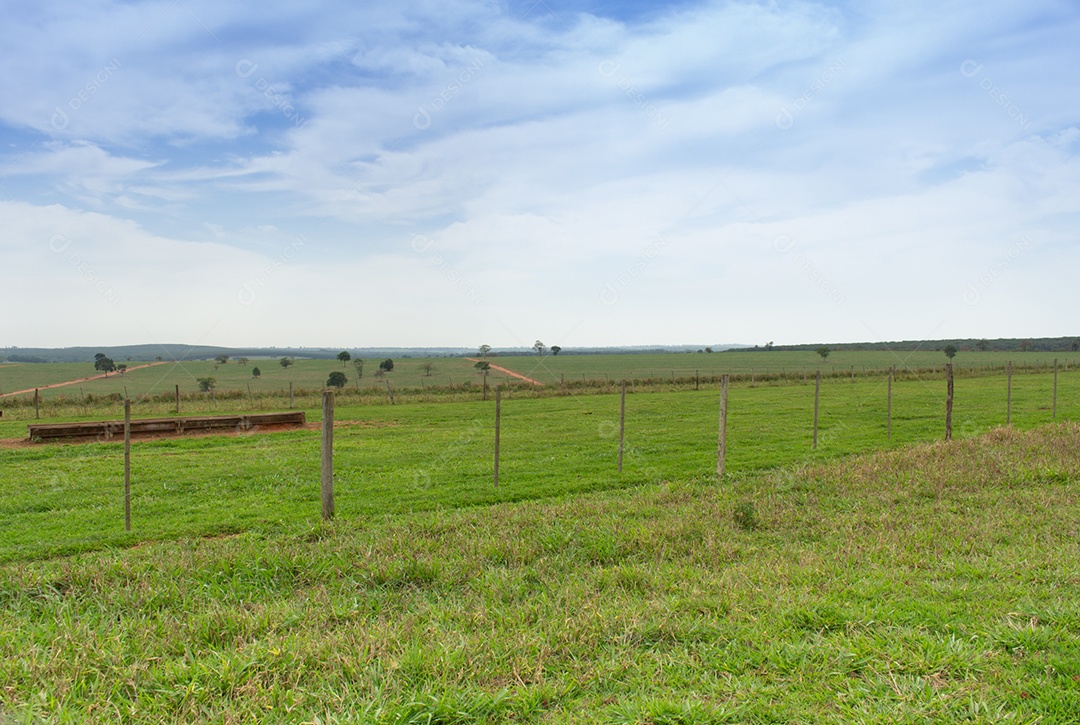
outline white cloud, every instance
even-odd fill
[[[357,310],[357,344],[515,344],[552,325],[584,344],[741,340],[829,340],[932,335],[1027,335],[1041,305],[1046,334],[1065,334],[1071,321],[1054,307],[1076,261],[1071,234],[1080,211],[1079,98],[1072,92],[1078,12],[1057,2],[860,4],[688,2],[635,22],[537,6],[522,19],[488,2],[235,6],[198,2],[35,6],[0,18],[6,45],[0,133],[6,133],[0,185],[15,200],[0,207],[13,228],[3,247],[6,267],[36,270],[5,285],[10,302],[37,286],[60,290],[47,326],[13,329],[15,345],[46,334],[53,344],[71,344],[61,310],[101,305],[101,279],[133,300],[175,289],[187,302],[182,308],[132,314],[148,330],[231,344],[278,342],[331,345],[341,330],[326,309]],[[71,241],[100,277],[94,282],[47,247],[57,233]],[[107,315],[78,326],[86,334],[118,335],[123,323]],[[1025,238],[1023,250],[987,280],[987,270]],[[969,282],[978,285],[979,304],[956,303]],[[777,238],[795,240],[778,252]]]

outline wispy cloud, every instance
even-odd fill
[[[0,177],[8,259],[44,254],[49,263],[6,283],[0,293],[11,305],[35,285],[55,289],[57,315],[11,332],[11,344],[72,344],[61,310],[101,300],[101,279],[135,299],[149,290],[141,280],[162,279],[191,294],[187,308],[146,323],[223,343],[384,344],[516,344],[574,329],[572,344],[857,339],[871,329],[889,337],[1067,334],[1063,293],[1080,255],[1070,236],[1080,211],[1080,98],[1073,92],[1080,11],[1059,3],[821,3],[682,2],[611,14],[571,2],[507,7],[481,2],[238,6],[164,0],[133,5],[57,3],[13,9],[0,20],[6,73],[0,76]],[[55,235],[78,242],[98,281],[46,249]],[[112,314],[79,328],[103,343],[131,334]],[[393,314],[360,314],[346,335],[325,309],[383,310],[393,299]],[[1004,270],[994,265],[1023,238],[1026,246]]]

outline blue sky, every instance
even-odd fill
[[[1080,211],[1080,7],[1071,1],[993,2],[614,2],[586,0],[230,4],[201,0],[130,2],[9,4],[0,18],[0,221],[0,304],[9,311],[0,327],[0,346],[54,346],[173,342],[228,345],[391,346],[562,345],[708,344],[1074,335]]]

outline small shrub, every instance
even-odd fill
[[[753,502],[745,501],[736,505],[733,512],[733,518],[737,526],[747,531],[752,531],[760,528],[760,523],[757,517],[756,508]]]

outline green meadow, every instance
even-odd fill
[[[715,387],[661,392],[627,392],[623,472],[617,472],[620,397],[613,393],[542,395],[528,386],[503,392],[500,487],[493,488],[494,400],[359,404],[350,392],[342,392],[336,408],[335,461],[338,512],[345,517],[481,505],[638,486],[665,480],[704,480],[716,474],[719,393]],[[154,539],[272,526],[308,520],[318,509],[320,431],[313,429],[135,441],[132,451],[134,531],[129,535],[117,529],[122,446],[118,440],[69,444],[12,444],[3,449],[0,560],[39,557]],[[791,381],[762,385],[744,380],[731,385],[727,431],[727,471],[745,473],[943,438],[946,388],[941,378],[899,377],[892,385],[891,430],[885,377],[825,378],[821,386],[817,450],[813,449],[814,384]],[[1006,378],[1001,374],[957,378],[953,416],[954,437],[969,438],[1006,424]],[[1013,375],[1011,424],[1022,429],[1054,421],[1052,373]],[[1080,371],[1058,374],[1057,420],[1080,420]],[[22,409],[0,421],[0,439],[25,441],[33,409]],[[59,420],[123,418],[121,402],[101,403],[88,416],[74,415]],[[168,411],[169,403],[135,402],[132,417],[152,417]],[[249,400],[217,400],[212,410],[247,413]],[[319,398],[303,398],[309,423],[320,422]]]
[[[1073,723],[1080,708],[1080,496],[1080,371],[1060,367],[1054,411],[1054,375],[1030,364],[1012,377],[1010,428],[1006,426],[1006,376],[1000,371],[958,369],[951,443],[944,443],[945,383],[940,373],[907,370],[893,380],[889,436],[887,378],[880,374],[826,375],[821,382],[817,450],[813,449],[814,378],[736,376],[729,393],[726,475],[716,480],[719,390],[714,382],[627,386],[623,471],[617,471],[620,401],[616,384],[520,386],[502,392],[500,480],[493,485],[494,403],[474,391],[370,397],[347,388],[336,395],[334,456],[336,519],[320,521],[319,379],[341,363],[302,361],[286,372],[293,376],[310,362],[313,389],[294,399],[313,425],[305,429],[133,441],[131,532],[123,530],[123,445],[118,441],[36,444],[25,441],[33,407],[4,407],[0,436],[0,723],[520,723],[1015,723]],[[286,405],[289,399],[271,389],[265,396],[191,396],[182,407],[233,413]],[[48,421],[121,417],[119,398],[96,394],[92,402],[51,400]],[[135,418],[168,413],[170,403],[145,394],[132,403]],[[161,365],[108,381],[122,386]]]
[[[978,437],[729,475],[720,484],[704,476],[657,477],[620,490],[554,495],[533,501],[367,514],[355,499],[332,524],[316,521],[316,499],[299,491],[311,476],[284,468],[262,487],[311,513],[257,526],[241,522],[212,536],[188,536],[41,561],[14,561],[0,567],[0,721],[16,723],[696,723],[1075,723],[1080,706],[1080,498],[1078,494],[1080,426],[1060,423],[1026,431],[999,428]],[[183,498],[191,503],[237,492],[247,458],[234,449],[216,467],[190,476],[206,483]],[[575,474],[536,458],[554,486],[572,490]],[[179,480],[200,454],[191,446],[172,469]],[[148,499],[137,502],[136,530],[148,535]],[[178,523],[191,513],[192,504],[153,513]],[[448,476],[456,458],[448,454],[438,470]],[[207,458],[222,442],[203,442]],[[508,480],[527,476],[522,463]]]
[[[799,379],[805,374],[811,378],[819,371],[825,376],[857,375],[894,368],[900,371],[924,371],[942,368],[949,361],[941,351],[930,350],[914,351],[841,350],[832,352],[824,359],[812,351],[753,351],[736,350],[711,353],[577,355],[492,357],[491,362],[547,384],[582,380],[661,379],[667,378],[688,379],[697,376],[713,377],[727,373],[743,376],[785,376]],[[1004,367],[1010,362],[1016,367],[1050,367],[1057,358],[1060,367],[1080,365],[1080,353],[963,351],[952,360],[958,370],[976,371]]]
[[[297,359],[285,369],[278,359],[250,358],[245,365],[233,359],[222,365],[212,360],[168,361],[100,379],[82,380],[99,374],[91,363],[0,364],[0,408],[32,405],[33,393],[4,398],[2,394],[39,388],[42,403],[81,404],[87,398],[124,398],[167,401],[179,390],[182,398],[203,406],[198,380],[214,378],[216,398],[286,398],[289,388],[310,396],[323,388],[331,371],[344,372],[348,390],[367,396],[365,403],[384,395],[388,381],[392,390],[434,395],[483,387],[483,377],[471,360],[463,358],[396,358],[392,372],[379,375],[379,359],[365,359],[360,377],[352,361]],[[818,371],[827,377],[876,374],[894,367],[901,373],[919,375],[941,370],[947,359],[941,351],[842,351],[833,352],[824,360],[812,352],[764,351],[736,351],[705,353],[628,354],[488,357],[489,362],[550,386],[559,385],[593,388],[627,379],[655,384],[673,380],[681,385],[726,374],[750,378],[812,379]],[[1056,359],[1062,372],[1080,366],[1080,355],[1069,353],[1023,352],[964,352],[959,353],[953,361],[958,373],[980,374],[1003,370],[1008,362],[1018,369],[1051,369]],[[488,376],[489,385],[522,385],[519,381],[493,369]],[[41,387],[68,381],[79,381],[62,387]],[[148,363],[133,360],[125,364],[135,367]]]

